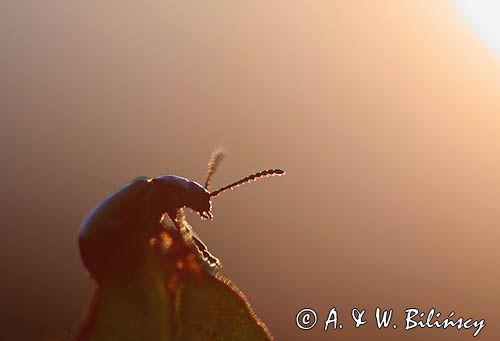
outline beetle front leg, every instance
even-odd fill
[[[179,208],[178,210],[166,212],[176,228],[180,231],[183,236],[185,236],[185,232],[189,235],[199,254],[201,254],[202,258],[208,262],[211,267],[220,267],[220,263],[219,259],[214,256],[208,249],[208,248],[194,232],[188,224],[184,222],[184,216],[182,211]]]
[[[202,255],[203,259],[207,261],[211,267],[220,267],[220,263],[219,259],[212,254],[208,249],[206,245],[201,240],[193,231],[192,233],[192,238],[195,245],[199,253]]]

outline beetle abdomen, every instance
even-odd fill
[[[124,266],[132,267],[130,261],[140,258],[146,240],[154,231],[147,231],[148,228],[155,229],[153,220],[149,225],[147,221],[148,198],[151,191],[151,179],[147,177],[139,177],[129,182],[109,195],[96,206],[87,216],[81,226],[79,237],[80,252],[84,263],[93,278],[98,281],[107,274],[125,272]]]
[[[123,214],[128,212],[128,213],[139,205],[141,200],[145,195],[149,188],[149,184],[152,178],[144,177],[139,177],[132,180],[120,188],[111,193],[98,204],[85,218],[81,226],[80,233],[80,237],[85,236],[91,236],[101,232],[104,225],[116,225],[123,221]]]

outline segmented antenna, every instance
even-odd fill
[[[209,161],[208,166],[208,172],[204,187],[205,187],[208,191],[211,185],[211,181],[221,162],[224,158],[225,156],[222,150],[223,149],[218,149],[214,150]]]
[[[210,197],[214,197],[225,191],[249,182],[258,180],[258,179],[271,176],[279,176],[285,174],[285,171],[284,171],[280,169],[268,169],[270,170],[265,170],[251,175],[244,178],[233,183],[223,187],[211,193],[210,192]]]

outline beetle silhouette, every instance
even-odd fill
[[[210,193],[211,181],[224,155],[221,151],[215,151],[210,160],[207,178],[204,186],[194,181],[175,175],[163,175],[155,178],[139,177],[129,182],[103,199],[85,218],[80,228],[79,239],[80,252],[84,264],[92,277],[99,282],[110,276],[133,276],[136,268],[141,264],[150,239],[158,235],[164,227],[160,222],[165,213],[179,231],[183,228],[178,218],[180,211],[184,208],[188,208],[200,215],[202,219],[213,219],[211,199],[225,191],[246,183],[270,176],[278,176],[286,173],[280,169],[269,169],[255,173]],[[192,238],[197,249],[210,266],[219,266],[218,259],[211,254],[206,246],[193,231]]]

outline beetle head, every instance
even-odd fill
[[[159,199],[159,209],[163,210],[167,207],[178,209],[184,207],[188,207],[200,215],[203,219],[212,219],[210,197],[210,192],[198,183],[175,175],[163,175],[152,180],[156,183],[155,189],[156,187],[158,191],[158,197],[163,199]]]
[[[188,187],[189,189],[183,193],[185,205],[187,207],[198,213],[202,219],[212,220],[213,216],[211,212],[211,198],[210,193],[208,190],[198,183],[193,181],[189,181]]]
[[[266,177],[280,175],[286,173],[280,169],[270,169],[261,171],[248,176],[212,192],[210,191],[211,183],[213,177],[224,156],[221,150],[215,150],[209,163],[208,175],[204,186],[194,181],[174,175],[163,175],[151,180],[158,185],[154,187],[159,190],[158,197],[158,209],[164,213],[165,206],[175,210],[185,207],[187,207],[199,214],[201,218],[210,220],[214,217],[211,212],[211,198],[217,196],[227,190],[235,188],[243,184],[257,180]]]

